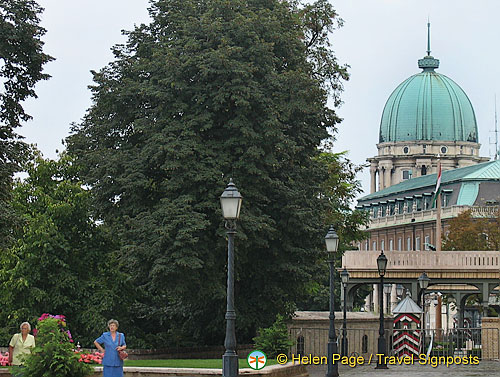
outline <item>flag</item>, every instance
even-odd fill
[[[434,208],[436,207],[437,199],[440,193],[441,189],[441,177],[442,173],[441,169],[441,165],[439,162],[439,168],[438,172],[436,185],[435,190],[435,194],[433,199],[432,208]]]

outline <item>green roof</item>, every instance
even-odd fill
[[[419,67],[424,69],[421,73],[411,76],[399,85],[389,97],[383,111],[380,126],[379,142],[415,141],[420,140],[445,141],[461,141],[478,142],[478,132],[475,114],[471,102],[461,87],[448,77],[434,71],[439,65],[439,61],[431,56],[427,56],[419,61]]]
[[[441,184],[443,185],[458,181],[470,181],[493,180],[500,180],[500,160],[496,160],[461,168],[443,171],[442,174]],[[358,202],[384,197],[398,193],[402,193],[422,188],[435,186],[437,178],[437,173],[410,179],[363,197],[358,200]]]

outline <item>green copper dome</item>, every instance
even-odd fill
[[[423,69],[421,73],[411,76],[399,85],[390,96],[384,108],[381,121],[379,142],[417,141],[421,140],[444,141],[461,141],[478,142],[478,136],[477,125],[474,111],[471,102],[463,90],[451,79],[434,71],[440,65],[438,60],[429,55],[419,60],[419,67]]]

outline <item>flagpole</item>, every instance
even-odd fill
[[[441,232],[441,191],[439,188],[437,195],[437,201],[436,206],[437,210],[436,217],[436,252],[440,252],[441,250],[442,239]],[[441,172],[441,162],[439,158],[438,159],[438,176]]]

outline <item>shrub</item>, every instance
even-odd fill
[[[259,329],[259,335],[253,339],[256,349],[260,350],[265,353],[268,358],[273,358],[282,353],[288,354],[289,349],[294,343],[289,339],[288,332],[284,317],[278,314],[274,323],[270,328]]]
[[[89,365],[79,361],[80,355],[74,352],[70,332],[66,328],[66,324],[64,316],[53,316],[47,315],[39,318],[36,334],[36,346],[30,355],[25,358],[25,362],[24,377],[83,377],[88,376],[93,372],[93,368]]]

